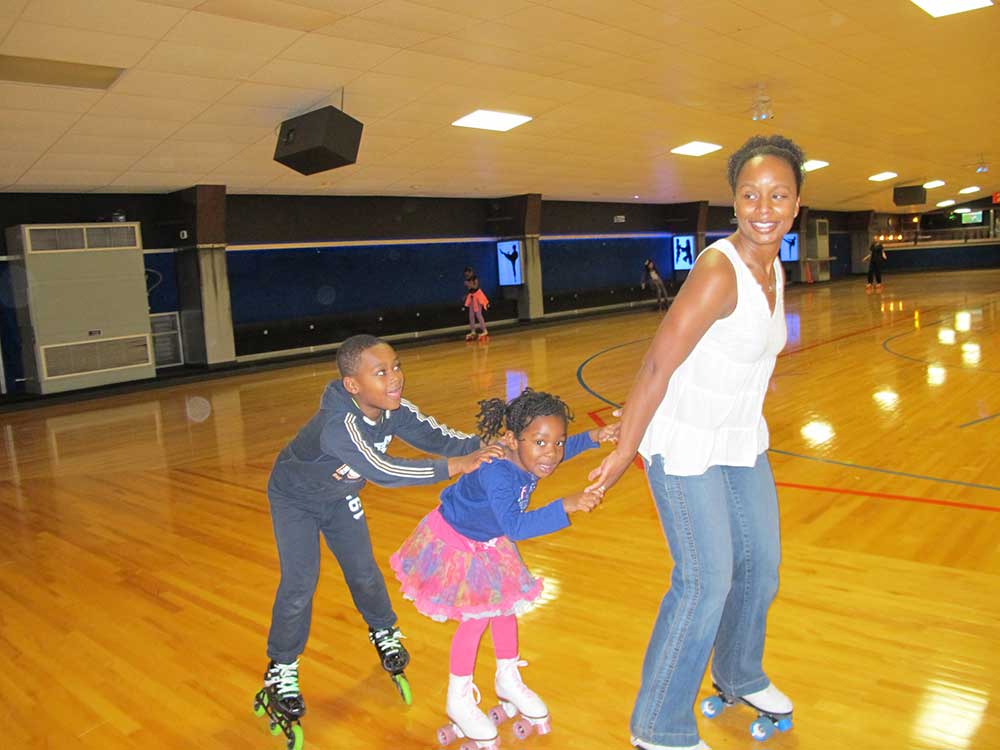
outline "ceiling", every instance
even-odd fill
[[[729,203],[724,160],[749,134],[774,132],[788,135],[830,166],[807,175],[802,203],[830,210],[894,210],[891,187],[942,179],[947,186],[928,191],[929,206],[942,199],[976,198],[1000,190],[1000,100],[995,81],[1000,64],[1000,5],[936,20],[905,0],[308,0],[0,0],[0,55],[124,69],[107,90],[0,81],[0,190],[8,192],[165,192],[200,184],[225,184],[229,193],[487,197],[539,192],[549,200]],[[277,127],[282,120],[331,103],[366,124],[357,164],[305,178],[272,160]],[[534,120],[506,134],[453,127],[449,123],[479,107],[530,115]],[[772,99],[776,118],[766,124],[750,121],[751,105],[760,83]],[[672,155],[669,150],[693,139],[722,144],[723,150],[701,158]],[[866,177],[887,169],[899,174],[895,180],[873,184]],[[994,166],[986,175],[974,173],[980,157]],[[957,190],[979,184],[981,193],[960,197]]]

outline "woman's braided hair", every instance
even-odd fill
[[[484,442],[490,441],[501,434],[505,428],[518,437],[536,417],[547,416],[558,416],[563,418],[567,423],[573,419],[572,411],[560,398],[548,393],[526,388],[521,394],[508,403],[498,398],[479,401],[480,410],[477,416],[477,428]]]

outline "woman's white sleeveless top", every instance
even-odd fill
[[[770,310],[766,295],[730,241],[722,238],[705,250],[716,249],[728,258],[735,271],[737,286],[737,304],[731,315],[714,323],[671,377],[663,400],[658,407],[639,446],[639,452],[648,462],[654,454],[663,456],[666,473],[685,476],[700,475],[713,465],[753,466],[759,454],[769,447],[769,432],[762,413],[763,402],[778,353],[784,348],[787,334],[783,306],[784,278],[779,258],[774,261],[776,292],[774,313]]]

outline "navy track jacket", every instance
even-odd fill
[[[396,436],[418,449],[437,456],[453,457],[465,455],[480,448],[480,439],[476,436],[456,431],[421,413],[415,405],[404,399],[398,409],[385,411],[376,422],[366,418],[339,379],[328,383],[321,399],[320,409],[278,455],[269,480],[269,491],[276,491],[286,496],[332,500],[357,497],[367,480],[388,487],[435,483],[448,479],[447,458],[397,458],[386,453],[390,442]]]

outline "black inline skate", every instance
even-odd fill
[[[256,694],[253,706],[254,714],[258,717],[267,716],[271,735],[285,734],[287,750],[301,750],[304,742],[302,728],[298,720],[304,715],[306,709],[298,684],[298,660],[290,664],[278,664],[271,660],[264,675],[264,687]]]
[[[369,627],[369,639],[376,648],[383,668],[389,675],[404,701],[408,706],[413,702],[410,687],[404,671],[409,662],[410,658],[404,646],[400,643],[400,639],[405,637],[397,626],[375,630]]]

